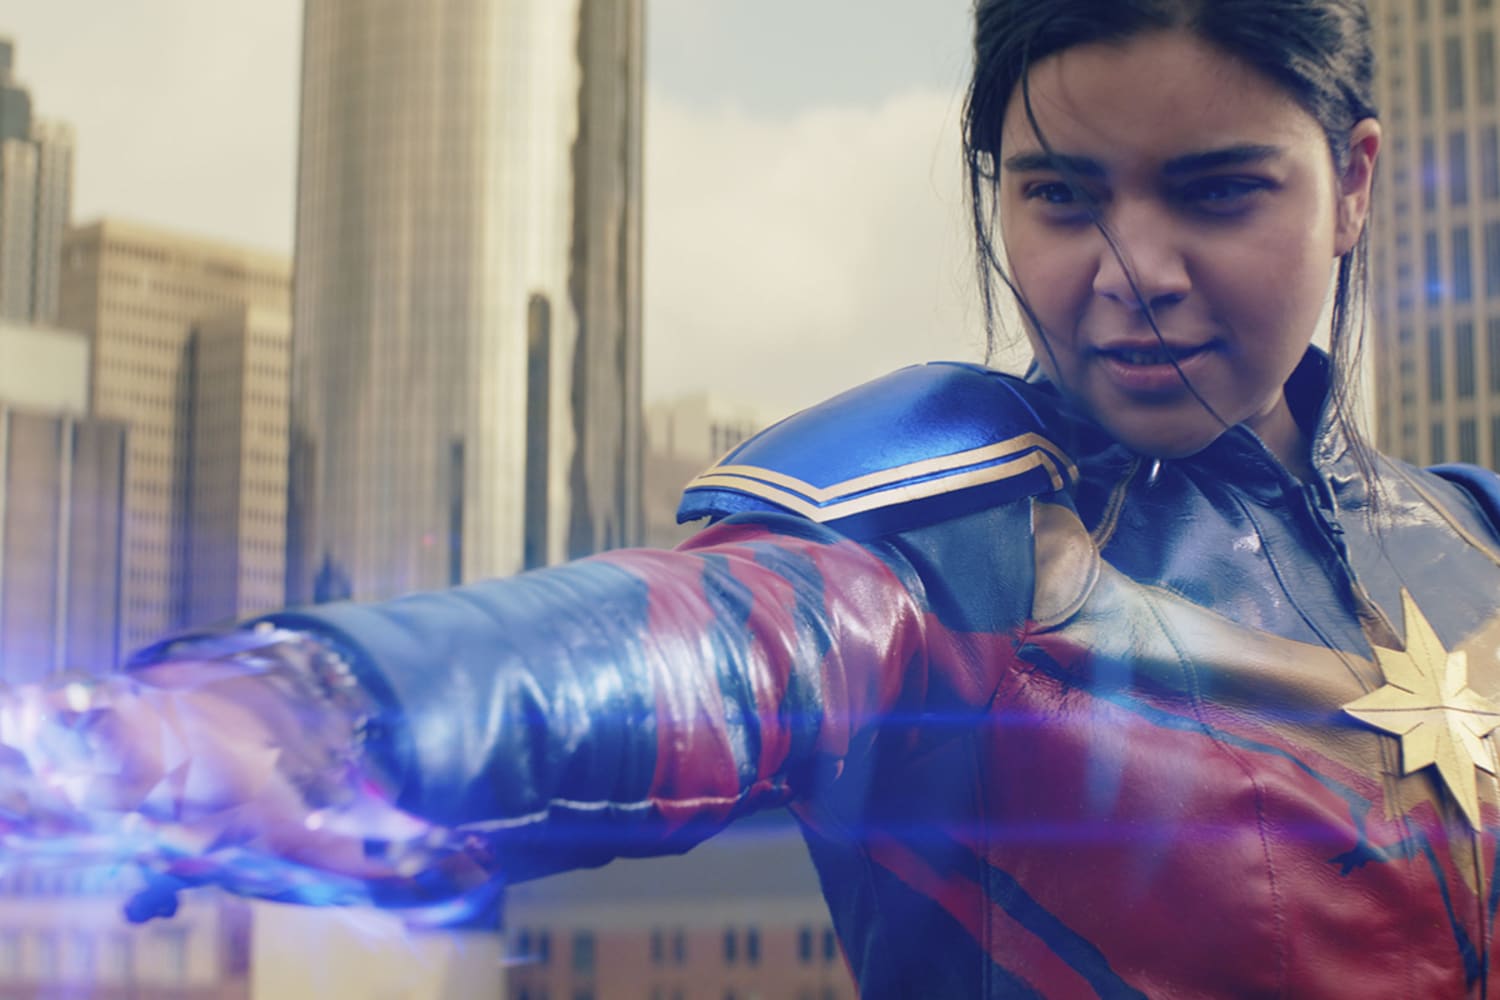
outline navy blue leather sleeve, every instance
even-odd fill
[[[396,725],[373,749],[399,786],[398,804],[419,816],[503,841],[510,878],[603,861],[614,855],[682,850],[745,811],[788,801],[817,783],[895,706],[938,700],[983,705],[989,694],[965,653],[945,641],[929,656],[930,619],[921,581],[896,548],[861,545],[802,518],[768,515],[716,525],[680,551],[624,550],[511,578],[371,605],[335,604],[271,615],[269,622],[331,638],[387,693]]]

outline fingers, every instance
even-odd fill
[[[156,918],[169,918],[175,915],[179,907],[178,892],[192,884],[188,881],[169,875],[147,873],[147,886],[128,899],[124,906],[124,915],[129,922],[140,924]]]

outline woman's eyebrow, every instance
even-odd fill
[[[1105,173],[1103,166],[1093,159],[1085,157],[1040,151],[1015,154],[1003,162],[1004,169],[1015,172],[1031,172],[1044,171],[1073,174],[1091,177],[1103,177]]]
[[[1187,154],[1170,159],[1163,165],[1162,173],[1170,177],[1226,167],[1260,162],[1280,156],[1285,150],[1280,146],[1265,144],[1239,144],[1222,148]],[[1003,168],[1013,172],[1054,172],[1092,178],[1104,177],[1106,170],[1099,162],[1088,157],[1067,154],[1036,151],[1015,154],[1003,161]]]
[[[1193,173],[1230,166],[1237,166],[1260,162],[1280,156],[1284,151],[1282,147],[1262,144],[1242,144],[1233,146],[1175,157],[1167,161],[1161,173],[1171,176]]]

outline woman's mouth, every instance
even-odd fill
[[[1159,344],[1134,344],[1097,349],[1096,356],[1101,363],[1100,368],[1116,389],[1130,396],[1155,399],[1174,398],[1187,390],[1189,382],[1213,355],[1214,341],[1192,346],[1179,346]]]
[[[1149,346],[1140,346],[1100,349],[1100,354],[1124,364],[1134,366],[1150,366],[1178,364],[1208,349],[1208,344],[1186,347],[1175,347],[1159,344]]]

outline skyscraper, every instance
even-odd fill
[[[17,83],[13,73],[14,47],[10,39],[0,38],[0,318],[46,324],[57,318],[59,273],[62,238],[70,216],[72,188],[73,134],[69,125],[34,118],[30,93]]]
[[[1500,97],[1497,93],[1496,45],[1500,14],[1493,0],[1371,0],[1378,66],[1377,97],[1385,132],[1372,228],[1372,314],[1374,319],[1377,438],[1383,450],[1419,464],[1460,460],[1500,467]]]
[[[286,335],[290,304],[290,264],[283,256],[168,232],[152,226],[108,219],[68,231],[63,258],[60,321],[91,340],[90,408],[95,417],[125,422],[130,428],[125,486],[123,648],[127,652],[185,625],[231,619],[281,603],[264,582],[280,575],[285,487]]]
[[[89,345],[82,333],[0,321],[0,678],[9,683],[36,681],[63,670],[104,672],[118,662],[123,482],[127,434],[123,423],[91,419],[87,412]]]
[[[498,574],[640,539],[640,382],[641,0],[436,0],[419,6],[393,0],[308,0],[305,10],[293,345],[293,400],[288,591],[294,601],[346,595],[369,598]]]

